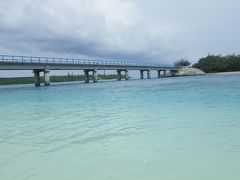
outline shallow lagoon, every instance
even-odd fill
[[[183,77],[162,79],[100,82],[95,84],[71,83],[54,84],[49,87],[36,88],[31,85],[0,86],[0,179],[7,180],[50,180],[54,179],[63,180],[147,180],[204,180],[213,180],[240,179],[240,75],[219,75],[215,76]]]

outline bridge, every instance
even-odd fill
[[[85,77],[85,83],[90,83],[90,77],[89,72],[92,72],[93,82],[97,82],[97,70],[117,70],[117,80],[121,81],[120,80],[124,77],[125,80],[128,80],[129,78],[128,74],[129,70],[139,70],[140,74],[140,79],[144,79],[144,72],[147,71],[147,78],[150,79],[151,77],[151,71],[157,71],[158,75],[158,78],[165,77],[167,76],[167,72],[168,70],[170,75],[174,75],[178,70],[174,65],[164,64],[143,63],[137,62],[118,61],[108,60],[93,60],[73,58],[63,58],[43,57],[21,56],[0,55],[0,70],[32,70],[34,75],[34,80],[35,86],[40,86],[40,72],[44,72],[44,83],[46,86],[50,85],[50,76],[49,74],[50,70],[83,70]],[[121,72],[125,72],[123,77]]]

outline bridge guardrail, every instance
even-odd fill
[[[75,65],[73,64],[80,65],[114,65],[125,66],[129,66],[144,67],[142,66],[149,67],[167,67],[172,68],[176,67],[174,65],[166,64],[159,64],[149,63],[135,62],[121,61],[105,60],[99,59],[101,60],[94,60],[75,58],[63,58],[43,57],[23,56],[22,56],[0,55],[0,62],[19,63],[36,63],[55,64],[64,64]]]

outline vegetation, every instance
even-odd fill
[[[211,55],[206,56],[208,57],[202,58],[197,62],[197,63],[193,65],[193,67],[198,68],[202,70],[207,73],[226,72],[240,71],[240,55],[231,55],[225,56],[217,55],[219,56]]]
[[[0,85],[20,84],[30,84],[34,82],[34,81],[33,77],[15,77],[13,78],[0,78]],[[60,82],[77,81],[81,81],[85,80],[85,79],[84,75],[68,75],[66,76],[51,76],[51,82]],[[111,75],[98,75],[98,79],[108,80],[109,79],[117,79],[117,75],[113,74],[109,74]],[[44,80],[42,76],[40,79],[41,82],[44,82]],[[92,77],[90,74],[90,79],[91,81]]]
[[[185,66],[190,66],[191,65],[190,61],[184,58],[182,59],[181,59],[175,62],[174,64],[176,67]]]

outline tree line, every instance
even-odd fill
[[[224,72],[240,71],[240,55],[229,55],[225,56],[217,55],[207,55],[209,56],[200,59],[197,63],[193,64],[193,65],[194,68],[198,68],[202,70],[207,73]]]
[[[0,78],[0,85],[20,84],[30,84],[34,82],[33,77],[12,77],[10,78]],[[68,74],[67,76],[51,76],[51,82],[60,82],[77,81],[81,81],[85,80],[85,76],[83,75],[73,75]],[[98,79],[107,80],[113,79],[117,79],[117,75],[116,74],[112,74],[102,75],[99,74],[98,77]],[[41,77],[40,80],[42,82],[44,82],[44,77]],[[91,75],[89,76],[90,80],[93,79],[93,76]]]

